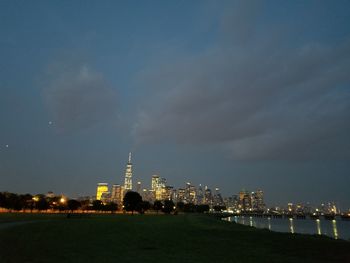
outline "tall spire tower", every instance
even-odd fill
[[[129,154],[128,162],[126,166],[125,177],[124,187],[125,191],[129,191],[132,190],[132,168],[131,155],[131,151]]]

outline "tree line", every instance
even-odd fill
[[[203,213],[209,211],[209,205],[204,204],[202,205],[197,205],[190,203],[179,202],[175,203],[171,200],[155,201],[153,204],[147,201],[142,200],[141,194],[129,190],[124,197],[122,207],[118,207],[118,204],[111,202],[104,203],[99,200],[89,201],[91,200],[85,200],[67,199],[61,196],[46,196],[42,194],[33,195],[29,194],[18,194],[6,192],[0,192],[0,207],[12,211],[30,210],[47,211],[47,210],[56,211],[69,211],[73,212],[77,210],[88,211],[114,212],[118,210],[130,211],[131,213],[137,212],[142,214],[149,210],[157,211],[157,213],[162,212],[166,214],[182,212],[189,213]],[[222,209],[222,207],[218,208],[214,207],[215,210]]]

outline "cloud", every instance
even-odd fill
[[[103,75],[95,71],[84,61],[80,59],[63,59],[48,66],[48,73],[46,77],[45,86],[43,90],[43,97],[51,115],[54,126],[60,132],[71,132],[91,127],[100,122],[116,118],[117,108],[117,97],[116,92],[109,84]]]
[[[221,34],[218,38],[215,46],[195,55],[185,54],[177,54],[165,61],[160,60],[158,64],[142,72],[141,79],[145,87],[152,87],[149,91],[152,95],[140,109],[139,117],[134,129],[136,139],[143,142],[152,142],[171,141],[175,143],[194,144],[219,144],[229,149],[232,158],[241,160],[304,159],[350,159],[350,141],[347,135],[350,131],[350,124],[348,120],[350,115],[350,76],[348,72],[350,65],[350,42],[338,43],[325,43],[310,41],[302,43],[292,42],[294,35],[292,30],[284,33],[285,38],[280,37],[274,28],[264,28],[268,35],[254,32],[263,26],[259,24],[256,5],[251,7],[252,13],[248,15],[250,9],[244,6],[243,11],[237,18],[223,19],[220,29]],[[235,10],[232,15],[239,14],[239,10]],[[235,26],[231,27],[232,21],[236,21]]]

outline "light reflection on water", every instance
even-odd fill
[[[338,239],[338,232],[337,227],[336,220],[332,220],[332,224],[334,237],[336,239]]]
[[[320,219],[316,219],[317,229],[317,234],[320,235],[321,235],[322,231],[321,230],[321,226]]]
[[[294,234],[294,227],[293,218],[289,218],[290,229],[290,233]]]
[[[340,238],[343,239],[350,240],[350,221],[337,220],[313,219],[299,219],[287,218],[289,219],[281,218],[262,218],[254,217],[235,216],[226,220],[238,223],[259,228],[265,228],[270,230],[279,232],[300,233],[309,234],[326,235],[332,237],[336,239]]]

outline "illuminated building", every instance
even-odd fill
[[[164,186],[162,189],[162,200],[172,200],[173,198],[173,187],[171,186]]]
[[[51,191],[49,191],[46,195],[47,198],[54,198],[55,196],[55,194]]]
[[[151,187],[153,191],[156,191],[157,187],[158,188],[160,180],[160,177],[158,175],[154,175],[152,176]]]
[[[199,204],[203,204],[204,202],[204,195],[203,190],[201,184],[200,184],[197,191],[196,200],[197,198],[196,203]]]
[[[123,188],[122,186],[118,184],[114,184],[112,187],[111,201],[118,204],[118,207],[121,207],[123,199]]]
[[[151,187],[152,185],[152,192],[153,190],[155,200],[164,200],[164,198],[167,198],[166,187],[166,179],[164,178],[162,178],[157,175],[153,175],[152,178]]]
[[[237,195],[232,195],[234,196],[230,197],[224,199],[224,203],[228,210],[235,211],[235,213],[238,209],[239,211],[239,199]]]
[[[129,154],[128,162],[126,167],[125,176],[124,186],[125,192],[133,190],[132,189],[132,168],[131,155],[131,151]]]
[[[206,186],[205,185],[204,197],[205,201],[204,202],[205,204],[212,205],[213,201],[212,197],[212,193],[210,189]]]
[[[103,193],[108,192],[108,184],[106,183],[98,183],[97,185],[96,200],[101,200],[101,197]]]
[[[141,193],[142,199],[145,201],[151,202],[151,203],[155,201],[155,195],[153,191],[154,190],[151,190],[143,189]]]
[[[186,193],[185,189],[179,188],[177,191],[176,198],[177,202],[184,202],[185,200],[185,193]]]
[[[195,204],[196,200],[196,191],[195,187],[188,182],[187,184],[186,182],[186,186],[185,191],[186,189],[185,198],[185,203],[190,203]]]
[[[244,190],[242,190],[239,194],[240,208],[244,211],[248,211],[252,209],[251,206],[251,197],[249,192]]]
[[[221,195],[219,191],[219,188],[215,188],[215,193],[213,199],[213,205],[216,206],[222,206],[224,205],[222,196]]]
[[[294,203],[288,203],[287,206],[289,214],[290,213],[294,213],[295,212],[295,208],[293,204]]]
[[[161,200],[161,196],[160,185],[161,178],[157,175],[153,175],[152,177],[151,186],[153,195],[153,199],[156,200]]]
[[[263,198],[263,191],[259,190],[255,191],[257,192],[252,192],[251,195],[251,207],[253,211],[263,211],[265,208],[265,206]]]
[[[103,192],[100,199],[102,202],[103,203],[105,204],[111,201],[111,194],[108,190],[107,192]]]
[[[140,195],[141,193],[141,182],[137,182],[136,193],[137,191]]]

